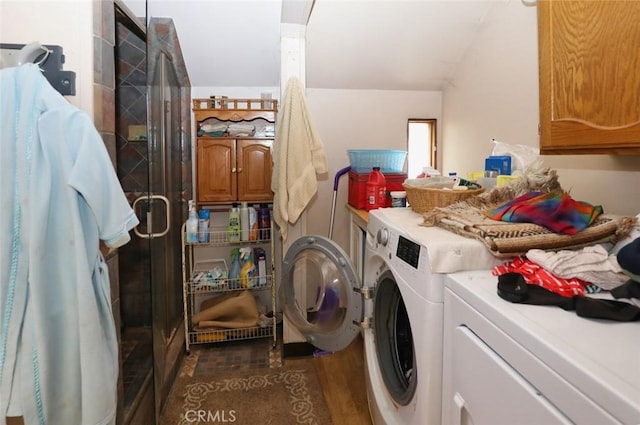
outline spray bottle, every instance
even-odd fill
[[[186,222],[186,243],[198,243],[198,217],[196,213],[195,204],[193,200],[189,200],[189,213],[188,218]]]
[[[240,247],[240,262],[241,266],[240,273],[240,283],[242,288],[251,288],[256,286],[256,273],[257,271],[254,262],[252,253],[253,249],[250,247]]]

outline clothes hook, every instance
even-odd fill
[[[31,63],[40,56],[44,53],[44,55],[39,61],[34,63],[39,66],[45,62],[51,53],[51,50],[42,45],[38,41],[27,44],[20,51],[18,59],[18,65],[26,64],[27,63]]]

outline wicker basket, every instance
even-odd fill
[[[407,201],[414,212],[423,213],[429,211],[437,207],[443,207],[479,194],[483,192],[484,188],[472,190],[456,190],[428,187],[413,186],[408,184],[404,184],[407,197]]]

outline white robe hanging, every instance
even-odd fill
[[[115,423],[118,368],[118,349],[112,312],[107,268],[99,249],[99,239],[111,247],[121,246],[129,240],[129,232],[138,222],[124,195],[103,142],[88,115],[69,103],[51,87],[36,65],[27,64],[19,67],[0,70],[0,293],[0,424],[4,425],[6,413],[23,415],[26,425],[99,425]]]

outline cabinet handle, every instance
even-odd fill
[[[242,172],[242,168],[237,168],[237,172],[239,173]]]
[[[238,170],[234,167],[235,168],[232,168],[231,172],[234,173],[238,172],[235,170]]]

